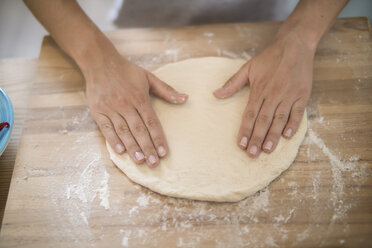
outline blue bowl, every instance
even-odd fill
[[[1,156],[7,146],[9,142],[13,127],[14,123],[14,112],[12,104],[9,98],[5,92],[0,88],[0,122],[7,122],[11,125],[8,128],[4,127],[0,132],[0,156]]]

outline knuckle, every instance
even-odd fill
[[[99,123],[99,126],[101,130],[111,130],[112,128],[112,126],[110,122],[106,121]]]
[[[131,133],[130,130],[127,125],[123,124],[119,125],[119,126],[117,130],[118,134],[121,135],[125,136]]]
[[[301,95],[306,96],[308,95],[311,90],[310,84],[306,83],[308,84],[302,84],[298,89],[298,91]]]
[[[162,137],[161,136],[157,136],[152,138],[154,144],[158,145],[156,146],[163,145],[164,141]]]
[[[248,110],[245,115],[246,118],[249,119],[254,119],[256,115],[255,111],[251,110]]]
[[[143,150],[145,154],[150,154],[155,155],[156,153],[152,145],[148,144],[146,144],[143,146]]]
[[[280,137],[281,135],[282,134],[276,131],[270,131],[268,135],[267,136],[266,140],[270,140],[274,142],[275,143]]]
[[[147,101],[147,97],[144,93],[140,92],[136,92],[135,94],[134,92],[134,97],[135,101],[137,104],[137,105],[141,106],[145,105]]]
[[[304,110],[304,108],[300,107],[294,107],[293,110],[293,114],[296,118],[300,118],[303,114]]]
[[[105,101],[95,100],[90,103],[91,105],[92,110],[94,110],[98,112],[101,112],[104,108],[105,110],[105,106],[107,105]]]
[[[101,103],[98,101],[93,101],[95,102],[91,102],[91,108],[94,110],[100,110],[101,108]]]
[[[231,78],[225,83],[224,88],[228,88],[229,87],[233,84],[233,80]]]
[[[174,90],[170,85],[166,84],[165,83],[165,87],[164,85],[166,91],[169,92],[173,92]]]
[[[130,151],[138,151],[138,146],[136,144],[132,143],[128,145],[126,145],[126,146],[129,152]]]
[[[126,96],[122,95],[118,95],[114,98],[116,98],[118,102],[122,104],[127,105],[128,102],[126,101],[128,101]]]
[[[122,107],[126,107],[131,105],[128,101],[128,99],[124,98],[123,98],[118,102],[120,103]]]
[[[269,115],[265,114],[260,114],[257,119],[256,122],[261,124],[265,124],[269,122],[270,119]]]
[[[248,136],[249,137],[252,131],[252,129],[246,126],[242,126],[241,129],[242,136],[243,135]]]
[[[141,124],[136,124],[134,127],[134,132],[137,134],[142,135],[147,132],[147,130],[145,126]]]
[[[146,120],[146,126],[150,128],[157,128],[159,125],[159,123],[157,119],[155,118],[148,118],[150,119]]]
[[[281,122],[286,122],[288,119],[288,117],[286,113],[277,113],[275,116],[275,120],[280,122],[283,123]]]

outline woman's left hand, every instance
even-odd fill
[[[230,97],[247,84],[250,84],[250,90],[248,103],[243,114],[243,117],[238,135],[238,144],[242,149],[246,150],[249,156],[253,158],[258,156],[262,150],[269,153],[275,149],[282,134],[287,138],[291,138],[296,132],[298,128],[311,93],[312,84],[313,62],[315,52],[315,48],[309,46],[297,34],[290,34],[283,38],[277,39],[268,47],[241,67],[241,69],[228,80],[223,87],[213,92],[216,98],[225,98]]]

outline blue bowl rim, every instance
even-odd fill
[[[0,147],[0,155],[3,153],[9,142],[11,134],[13,129],[14,123],[14,112],[12,103],[10,99],[3,89],[1,87],[0,90],[0,94],[5,100],[6,101],[7,113],[5,116],[5,119],[0,120],[0,122],[7,121],[10,125],[10,127],[9,128],[5,128],[0,132],[5,132],[2,138],[6,141],[3,143],[2,141],[0,144],[2,144],[2,147]]]

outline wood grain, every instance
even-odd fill
[[[322,40],[317,51],[314,64],[314,82],[312,96],[308,106],[310,128],[294,164],[266,189],[238,203],[209,203],[170,198],[152,192],[131,182],[109,159],[102,137],[90,115],[85,103],[83,79],[73,62],[63,54],[50,37],[45,37],[32,80],[33,84],[28,101],[28,109],[14,170],[0,237],[0,245],[6,247],[84,247],[88,246],[107,247],[209,247],[369,247],[372,242],[372,151],[372,49],[371,32],[367,18],[338,19],[333,28]],[[134,62],[148,69],[154,69],[166,63],[193,57],[218,56],[245,58],[248,54],[254,56],[270,42],[280,24],[278,22],[206,25],[175,28],[118,30],[106,33],[120,52]]]
[[[9,59],[0,61],[0,86],[9,96],[12,102],[14,110],[14,125],[12,135],[8,145],[0,159],[0,221],[2,221],[7,197],[12,174],[18,148],[18,145],[21,134],[23,122],[27,111],[28,96],[29,92],[32,87],[32,75],[34,71],[36,60],[26,59]]]

